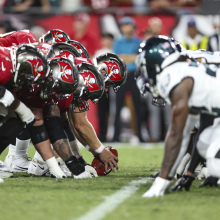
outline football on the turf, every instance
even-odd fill
[[[96,155],[92,162],[91,166],[95,169],[98,175],[99,176],[103,176],[109,174],[112,170],[109,165],[106,173],[105,168],[105,167],[104,163],[100,160],[98,155]],[[112,151],[110,152],[113,154],[118,157],[118,153],[116,149],[112,148],[108,150]]]

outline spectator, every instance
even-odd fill
[[[99,126],[99,131],[100,129],[99,136],[100,141],[105,142],[106,140],[107,129],[108,125],[109,107],[109,105],[110,99],[115,97],[113,92],[112,89],[106,94],[105,92],[103,95],[99,100],[98,105]],[[102,48],[97,51],[96,52],[94,56],[96,57],[108,52],[113,52],[112,49],[114,38],[114,37],[112,34],[108,33],[103,33],[102,35],[101,42]],[[111,112],[112,113],[114,114],[115,113]],[[112,114],[111,115],[112,118]]]
[[[147,105],[143,105],[143,108],[148,108],[144,111],[142,108],[142,116],[143,122],[146,117],[145,112],[148,112],[148,119],[147,117],[148,123],[148,127],[150,139],[149,141],[152,142],[157,142],[163,140],[164,140],[165,135],[167,132],[169,125],[171,121],[171,108],[168,104],[164,107],[159,107],[152,105],[152,97],[149,93],[146,97],[143,97],[143,101]],[[148,20],[148,26],[147,30],[144,34],[144,40],[146,40],[151,37],[158,35],[160,35],[162,30],[162,20],[157,17],[153,17]],[[146,125],[141,125],[144,126]]]
[[[97,49],[98,49],[99,45],[98,41],[92,33],[88,28],[90,23],[90,17],[88,14],[84,13],[79,13],[74,16],[73,29],[73,33],[69,35],[72,40],[74,40],[78,41],[84,45],[88,51],[90,56],[92,57]]]
[[[2,20],[0,23],[0,34],[3,34],[9,32],[17,30],[15,28],[11,26],[11,22],[7,20]]]
[[[203,36],[199,33],[197,28],[196,25],[196,21],[193,19],[189,19],[187,23],[187,32],[185,38],[181,41],[179,42],[188,50],[205,49],[207,49],[208,43],[208,37],[204,36]]]
[[[116,96],[116,113],[114,125],[114,134],[113,141],[118,143],[120,132],[120,113],[123,106],[126,94],[131,93],[135,110],[136,115],[136,127],[138,137],[141,142],[143,141],[141,133],[141,126],[140,103],[140,95],[139,91],[136,86],[136,83],[134,79],[134,73],[136,69],[135,64],[135,60],[138,49],[141,42],[139,39],[134,36],[134,34],[136,27],[135,23],[131,17],[123,17],[119,23],[120,28],[123,36],[119,39],[115,41],[114,47],[113,51],[117,54],[124,60],[127,65],[128,75],[126,82],[119,90]],[[132,121],[135,121],[134,115]]]

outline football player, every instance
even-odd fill
[[[161,170],[160,176],[156,178],[152,186],[143,196],[144,197],[162,196],[170,184],[176,170],[176,168],[187,149],[186,147],[180,149],[183,138],[184,140],[190,134],[195,122],[195,115],[205,111],[209,114],[218,114],[220,106],[218,94],[219,94],[218,78],[216,73],[220,70],[215,66],[204,65],[193,61],[187,56],[181,56],[174,44],[169,38],[162,36],[158,36],[149,39],[141,44],[137,58],[136,63],[139,72],[137,80],[139,80],[140,87],[142,92],[149,90],[155,98],[163,98],[167,103],[172,105],[173,109],[173,116],[172,121],[165,143],[165,152]],[[200,141],[197,146],[198,150],[202,150],[206,153],[207,165],[209,170],[214,176],[218,176],[216,165],[219,161],[217,151],[218,153],[219,148],[214,141],[217,137],[218,125],[215,127],[206,128],[200,136]],[[211,129],[213,133],[212,138],[213,146],[207,151],[208,144],[207,143],[208,139],[204,132],[209,133]],[[213,93],[217,95],[213,98]]]

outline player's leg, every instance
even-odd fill
[[[85,170],[85,167],[80,164],[78,160],[74,155],[70,148],[70,146],[68,138],[64,130],[60,116],[59,107],[54,105],[52,106],[47,106],[44,111],[45,121],[45,125],[48,132],[49,137],[53,146],[57,153],[62,159],[65,163],[69,170],[73,173],[75,179],[76,178],[91,178],[91,177],[90,173]]]
[[[42,157],[43,159],[46,163],[49,168],[51,175],[56,177],[61,178],[65,177],[65,175],[61,169],[60,168],[53,154],[53,152],[50,145],[50,142],[47,131],[44,125],[43,118],[42,109],[32,109],[33,114],[34,113],[36,122],[32,125],[28,126],[29,131],[32,142],[34,145],[36,149]]]
[[[12,172],[27,172],[30,162],[29,156],[28,156],[27,152],[30,142],[30,135],[28,130],[26,127],[22,133],[17,136],[16,141],[16,147],[14,156],[10,167]],[[6,160],[7,162],[7,159]]]

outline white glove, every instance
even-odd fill
[[[98,175],[96,171],[92,166],[86,165],[85,168],[85,170],[89,172],[92,176],[97,177],[98,177]]]
[[[81,179],[88,178],[92,178],[91,174],[89,173],[91,172],[85,171],[84,172],[78,175],[73,175],[73,178],[76,179]]]
[[[6,89],[4,96],[1,98],[0,99],[0,103],[1,103],[6,107],[10,106],[14,100],[14,97],[12,93]]]
[[[150,198],[156,196],[156,197],[161,196],[165,195],[164,194],[164,193],[170,184],[172,182],[166,179],[160,178],[162,177],[157,177],[151,187],[147,192],[142,195],[143,198]]]
[[[31,110],[27,107],[24,103],[20,102],[19,106],[14,110],[19,116],[23,123],[24,121],[27,125],[28,124],[34,121],[35,117]]]

